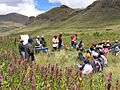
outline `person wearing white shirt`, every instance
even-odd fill
[[[57,36],[54,36],[52,40],[53,44],[53,49],[56,50],[57,50],[59,41]]]

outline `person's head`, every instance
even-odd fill
[[[80,40],[80,43],[83,43],[83,40]]]
[[[59,34],[59,37],[62,37],[62,34]]]
[[[115,40],[115,43],[118,43],[118,40]]]
[[[77,36],[77,34],[74,35]]]
[[[57,36],[55,34],[54,38],[57,39]]]
[[[91,53],[90,50],[85,51],[88,53]]]
[[[32,37],[31,39],[30,37],[28,40],[28,43],[32,43],[33,41]]]
[[[92,46],[95,47],[96,47],[97,44],[96,43],[92,43]]]
[[[39,35],[38,37],[37,35],[37,39],[40,39]]]
[[[44,36],[41,36],[41,38],[44,38]]]
[[[103,40],[102,43],[105,43],[105,40]]]
[[[104,44],[103,48],[107,48],[106,44],[105,46]]]
[[[64,34],[61,32],[59,32],[59,36],[62,36]]]
[[[20,42],[23,43],[25,41],[22,39],[20,39]]]
[[[42,41],[44,38],[44,36],[41,36]]]
[[[109,43],[109,40],[107,40],[107,43]]]
[[[100,53],[99,51],[99,55],[103,55],[105,54],[101,51]]]
[[[95,49],[92,47],[89,49],[92,51]]]
[[[84,62],[86,64],[90,64],[90,61],[87,59],[85,59]]]

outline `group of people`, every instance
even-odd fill
[[[28,43],[26,45],[24,45],[24,40],[23,39],[20,39],[20,43],[19,43],[19,52],[21,56],[21,59],[25,60],[25,59],[29,61],[31,59],[32,61],[35,60],[35,55],[34,55],[35,48],[43,48],[47,46],[47,44],[45,40],[44,36],[41,36],[41,37],[39,36],[36,37],[35,41],[33,38],[30,38],[28,39]],[[33,42],[34,42],[34,45],[33,45]],[[34,47],[35,46],[35,47]]]
[[[63,46],[62,33],[61,33],[57,36],[56,34],[53,38],[52,40],[53,46],[52,44],[53,50],[54,51],[58,50],[56,49],[61,49]]]
[[[43,49],[47,47],[47,43],[44,37],[44,36],[39,37],[41,36],[37,36],[35,39],[31,38],[28,39],[28,42],[25,46],[24,44],[24,40],[20,39],[19,47],[19,51],[21,58],[21,59],[25,60],[26,58],[29,62],[30,56],[33,61],[35,57],[34,56],[34,50],[37,54],[39,51],[40,50],[45,50]],[[53,46],[52,44],[53,50],[54,51],[58,50],[56,49],[61,49],[63,46],[62,33],[59,33],[58,37],[56,34],[53,38],[52,40]]]
[[[115,52],[117,55],[120,51],[120,45],[117,39],[114,43],[113,43],[108,40],[107,39],[106,43],[104,39],[101,43],[95,44],[96,43],[92,44],[92,45],[84,54],[82,50],[80,50],[80,52],[78,54],[77,59],[81,60],[82,62],[83,63],[79,65],[78,63],[77,67],[80,71],[81,70],[83,75],[87,75],[93,72],[99,72],[103,71],[104,67],[107,66],[108,62],[107,60],[108,54],[108,53],[113,52]]]
[[[41,36],[37,36],[37,38],[35,40],[35,47],[38,48],[42,48],[47,46],[47,44],[45,40],[44,36],[39,37]]]
[[[33,40],[34,39],[30,38],[29,37],[28,42],[26,45],[23,44],[24,40],[20,39],[19,50],[20,55],[22,60],[26,60],[25,59],[29,61],[30,59],[31,61],[35,60],[34,49],[33,44]]]
[[[82,40],[81,39],[79,43],[77,43],[77,34],[75,34],[70,36],[71,42],[71,47],[74,48],[78,51],[79,51],[77,58],[77,60],[81,60],[82,63],[77,65],[77,67],[81,72],[82,70],[83,75],[87,75],[92,72],[99,72],[103,71],[104,67],[107,66],[108,62],[107,61],[108,53],[112,52],[113,54],[118,55],[120,52],[120,45],[118,41],[119,40],[115,40],[115,42],[113,43],[108,40],[107,41],[103,40],[103,41],[97,44],[95,43],[94,42],[88,50],[85,50],[84,45],[84,41]],[[21,38],[19,46],[19,50],[21,57],[22,60],[27,59],[29,61],[31,58],[31,61],[35,60],[35,57],[34,52],[35,48],[44,48],[48,45],[47,44],[45,40],[44,36],[37,36],[34,40],[31,38],[28,39],[28,43],[25,45],[22,43],[24,42]],[[63,44],[62,33],[59,33],[59,35],[55,35],[52,40],[52,44],[53,50],[54,51],[61,49],[64,45]],[[33,46],[33,41],[35,46],[34,48]]]

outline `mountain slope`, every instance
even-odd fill
[[[62,21],[67,19],[70,13],[74,11],[74,9],[70,8],[65,5],[62,5],[62,6],[54,8],[45,13],[38,15],[35,19],[31,18],[33,19],[28,21],[32,21],[28,23],[33,23],[37,24],[37,23],[41,24],[46,23],[54,23]]]
[[[0,15],[0,21],[9,21],[19,23],[25,24],[28,20],[29,18],[26,16],[15,13],[9,13],[11,14],[4,15]]]
[[[120,20],[120,0],[99,0],[97,1],[96,1],[85,9],[82,10],[77,13],[79,14],[77,14],[65,21],[58,24],[59,25],[55,27],[58,27],[59,26],[63,28],[78,28],[76,29],[85,28],[90,28],[107,26],[117,24],[119,24]]]

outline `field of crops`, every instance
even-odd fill
[[[120,67],[119,69],[120,63],[120,58],[118,55],[117,57],[111,54],[108,55],[108,66],[104,68],[104,71],[100,73],[95,73],[88,76],[82,77],[81,72],[77,72],[76,70],[76,66],[75,65],[81,63],[78,61],[76,61],[77,51],[72,49],[68,50],[64,50],[58,51],[51,55],[43,54],[42,52],[36,55],[36,62],[33,62],[32,67],[30,67],[30,63],[28,62],[21,61],[19,58],[18,47],[18,43],[15,43],[14,40],[15,37],[0,37],[0,90],[119,90],[120,84],[119,82],[120,78]],[[81,39],[85,41],[85,48],[89,48],[93,41],[94,42],[98,42],[104,40],[102,39],[113,41],[117,39],[119,39],[119,33],[109,32],[110,33],[100,32],[102,33],[96,32],[92,33],[92,31],[89,35],[89,33],[80,33],[78,36],[78,40],[82,40]],[[65,45],[69,45],[70,41],[69,37],[70,35],[69,33],[65,33],[63,37],[63,38]],[[51,47],[51,43],[52,35],[45,35],[46,39],[48,43],[49,48]]]

